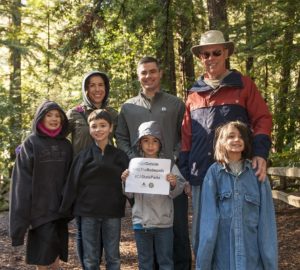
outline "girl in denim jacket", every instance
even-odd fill
[[[201,211],[199,244],[196,262],[196,269],[241,270],[273,270],[278,268],[277,240],[275,214],[274,209],[270,184],[267,178],[264,182],[259,181],[249,159],[251,158],[250,139],[251,135],[247,126],[239,121],[234,121],[219,127],[216,133],[215,156],[216,161],[209,169],[204,180],[201,198]]]

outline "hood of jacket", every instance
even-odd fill
[[[93,109],[97,109],[95,106],[88,97],[86,89],[87,87],[86,83],[88,78],[94,75],[100,75],[103,80],[104,80],[105,86],[105,93],[106,91],[104,98],[102,102],[101,107],[102,108],[106,107],[108,100],[110,88],[110,84],[109,79],[106,73],[98,71],[92,71],[85,74],[85,75],[82,81],[82,94],[84,105],[85,105],[89,108]]]
[[[164,152],[164,147],[165,149],[164,143],[163,132],[162,134],[161,128],[158,122],[154,121],[147,121],[149,122],[144,122],[139,126],[138,131],[138,135],[136,143],[135,143],[138,149],[140,148],[140,143],[139,143],[141,138],[148,135],[152,136],[156,138],[160,141],[161,147],[159,155],[162,156]]]
[[[48,112],[52,110],[57,110],[60,112],[62,119],[62,128],[61,132],[57,135],[57,138],[64,138],[67,136],[68,128],[68,120],[66,115],[62,108],[55,102],[53,101],[44,101],[38,108],[35,114],[34,119],[32,125],[32,132],[37,135],[42,136],[46,136],[38,130],[37,126],[38,124],[43,118],[46,114]]]

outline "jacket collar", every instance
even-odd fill
[[[245,161],[244,159],[243,167],[242,171],[249,170],[253,169],[252,168],[252,162],[250,160],[246,159]],[[230,170],[227,164],[224,164],[218,163],[219,167],[219,171],[226,170],[224,171],[230,172]]]
[[[156,97],[158,97],[162,95],[165,91],[162,89],[161,89],[157,92],[156,92],[153,98]],[[143,98],[150,99],[144,94],[142,89],[140,89],[139,95],[143,97]]]
[[[241,73],[240,73],[235,70],[230,70],[233,72],[231,72],[221,81],[220,88],[223,87],[243,88],[243,84],[242,77]],[[207,85],[204,81],[204,76],[202,75],[194,84],[190,90],[188,91],[193,92],[202,92],[214,90],[211,86]]]

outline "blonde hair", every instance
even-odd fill
[[[225,124],[217,128],[215,134],[215,142],[214,146],[215,150],[214,155],[215,160],[220,163],[229,163],[228,155],[225,147],[226,143],[226,141],[230,132],[230,129],[235,128],[240,132],[242,139],[244,142],[244,149],[242,152],[242,158],[245,159],[251,159],[252,155],[252,139],[251,141],[252,136],[250,130],[247,126],[247,125],[239,121],[233,121]]]

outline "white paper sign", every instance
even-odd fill
[[[140,193],[156,194],[167,195],[169,194],[170,186],[169,182],[166,179],[166,175],[170,172],[171,160],[169,159],[163,159],[141,158],[132,158],[129,164],[129,175],[126,181],[125,192]]]

